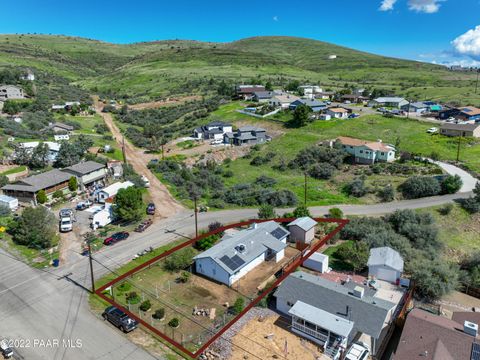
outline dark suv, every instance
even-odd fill
[[[156,210],[155,204],[153,203],[149,203],[146,209],[146,213],[149,215],[154,215]]]
[[[132,319],[125,313],[119,309],[113,306],[111,306],[106,308],[102,315],[102,317],[110,322],[125,333],[129,332],[137,328],[138,324],[137,320]]]

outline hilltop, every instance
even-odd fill
[[[231,84],[238,82],[270,82],[279,86],[294,79],[304,82],[319,83],[323,86],[338,89],[350,84],[366,87],[383,87],[409,97],[428,97],[443,100],[461,100],[467,103],[479,103],[480,97],[472,94],[473,74],[453,73],[442,66],[375,55],[311,39],[274,36],[249,38],[229,43],[216,43],[181,40],[172,40],[136,43],[123,45],[82,38],[53,35],[0,35],[0,66],[28,67],[60,76],[91,92],[128,98],[132,102],[169,96],[196,93],[204,94],[215,90],[221,80]],[[329,55],[336,55],[336,59],[329,59]]]

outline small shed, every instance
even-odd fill
[[[0,205],[2,205],[9,208],[11,211],[15,211],[18,208],[19,204],[18,199],[16,198],[5,195],[0,195]]]
[[[393,283],[398,282],[403,272],[404,261],[400,254],[396,251],[389,247],[380,247],[370,249],[370,255],[368,260],[369,276],[375,277],[377,279]]]
[[[320,273],[324,273],[328,272],[328,255],[323,254],[321,253],[315,252],[308,258],[304,261],[303,266],[309,269],[320,272]]]
[[[287,225],[290,232],[290,241],[303,244],[310,244],[314,238],[315,234],[315,227],[317,223],[316,221],[309,217],[302,217],[295,220]]]

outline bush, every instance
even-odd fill
[[[342,210],[338,208],[334,207],[336,208],[330,208],[329,211],[329,217],[331,218],[338,219],[342,219],[344,215]]]
[[[177,328],[178,327],[180,323],[178,318],[172,318],[168,323],[169,326],[173,328]]]
[[[161,309],[157,309],[152,316],[155,319],[160,320],[164,319],[165,315],[165,309],[163,308],[159,308]]]
[[[36,197],[37,201],[39,204],[43,204],[47,202],[48,199],[45,191],[44,190],[40,190],[37,194]]]
[[[412,278],[416,285],[416,289],[418,294],[430,300],[435,300],[458,288],[459,284],[459,273],[458,268],[454,265],[450,264],[444,260],[427,261],[423,260],[418,262],[417,262],[413,268]]]
[[[180,282],[183,283],[187,283],[189,280],[191,276],[191,273],[187,271],[183,271],[180,276],[179,279]]]
[[[69,190],[72,192],[77,190],[78,186],[77,178],[75,176],[71,176],[69,180],[68,185]]]
[[[131,292],[126,295],[126,299],[128,303],[133,305],[134,304],[138,304],[140,301],[141,300],[139,295],[135,292]]]
[[[441,182],[441,193],[444,194],[453,194],[457,192],[462,188],[463,182],[459,175],[457,175],[453,176],[449,175]]]
[[[257,215],[259,219],[272,219],[276,217],[276,214],[275,210],[273,206],[268,204],[261,205],[258,211],[258,215]]]
[[[440,214],[445,216],[450,214],[454,207],[455,206],[451,203],[449,203],[439,209],[438,211]]]
[[[59,199],[63,197],[63,192],[60,190],[56,190],[53,194],[53,198],[55,199]]]
[[[237,315],[241,313],[243,310],[245,305],[245,301],[242,297],[238,297],[233,305],[231,310],[233,314]]]
[[[438,195],[441,191],[441,187],[439,181],[432,177],[425,177],[415,176],[408,179],[399,187],[402,192],[403,196],[407,199],[413,199],[418,198]]]
[[[169,271],[175,271],[182,270],[191,265],[193,260],[194,252],[190,247],[188,247],[175,252],[171,255],[166,258],[164,265],[165,269]]]
[[[353,180],[353,181],[346,185],[345,190],[347,194],[355,197],[361,197],[366,195],[368,191],[366,186],[364,180],[358,178]]]
[[[121,292],[126,292],[130,290],[132,286],[131,285],[130,283],[126,282],[122,283],[122,284],[118,286],[117,290]]]
[[[395,200],[395,191],[392,185],[390,184],[379,190],[378,195],[384,203],[385,202],[390,202],[394,200]]]
[[[320,163],[311,167],[308,173],[310,176],[316,179],[322,179],[326,180],[331,178],[333,175],[335,171],[335,167],[327,163]]]
[[[148,300],[143,301],[140,305],[140,310],[144,311],[144,312],[148,311],[151,307],[151,302]]]
[[[309,211],[308,207],[307,207],[304,205],[299,205],[293,212],[293,217],[297,218],[302,217],[312,217]]]

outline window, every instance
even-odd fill
[[[381,152],[381,155],[384,156],[385,155],[384,152]]]
[[[363,154],[363,150],[358,151]]]

